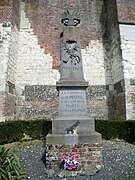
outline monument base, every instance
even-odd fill
[[[89,133],[83,134],[85,133],[81,134],[48,134],[46,138],[46,144],[56,145],[63,144],[69,145],[82,144],[88,143],[89,144],[97,144],[95,143],[101,144],[102,140],[101,134],[96,132],[96,131],[92,133],[87,134]]]
[[[74,134],[56,135],[48,134],[46,141],[46,172],[50,178],[50,174],[53,175],[51,176],[56,175],[60,177],[65,177],[81,175],[92,175],[94,174],[101,169],[102,165],[102,141],[101,136],[99,133],[95,132],[94,133],[86,134]],[[62,157],[68,152],[73,152],[79,154],[80,154],[80,163],[79,167],[75,170],[67,171],[69,170],[64,170],[64,166],[62,160],[61,162]]]

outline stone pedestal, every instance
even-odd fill
[[[52,134],[48,134],[46,138],[46,167],[48,171],[53,170],[55,175],[56,174],[61,177],[65,177],[72,176],[72,173],[68,173],[63,170],[63,165],[61,161],[62,156],[68,152],[75,152],[80,154],[80,165],[76,172],[76,175],[91,175],[95,173],[99,170],[98,168],[102,166],[102,140],[101,135],[95,131],[95,123],[94,119],[90,118],[87,113],[86,94],[86,88],[87,82],[86,84],[84,80],[83,85],[85,84],[85,86],[79,86],[79,84],[72,84],[68,86],[64,86],[66,84],[58,82],[57,84],[57,88],[59,91],[59,98],[58,117],[52,121]]]

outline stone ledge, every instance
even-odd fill
[[[57,82],[56,81],[57,90],[64,88],[63,89],[66,87],[66,89],[70,89],[68,88],[73,89],[74,89],[78,87],[80,88],[78,89],[83,89],[81,88],[86,89],[88,86],[88,82],[87,82],[84,80],[61,80]]]
[[[60,117],[52,121],[52,133],[55,134],[64,134],[68,131],[67,130],[72,128],[75,127],[77,131],[77,134],[84,133],[93,133],[95,129],[95,124],[94,119],[83,116],[81,117],[82,116],[74,117],[72,116],[71,118],[67,117],[66,118],[62,117]],[[59,128],[59,132],[58,130]]]
[[[100,133],[97,133],[95,130],[95,132],[83,134],[48,134],[46,138],[46,143],[49,144],[56,145],[56,144],[60,145],[58,144],[74,145],[79,143],[80,144],[88,143],[91,144],[100,143],[101,145],[102,141],[102,138]]]

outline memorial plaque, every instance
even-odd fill
[[[83,116],[87,115],[86,100],[86,94],[85,90],[61,90],[59,93],[59,108],[58,113],[59,111],[59,116],[67,116],[65,115],[71,116],[69,115],[76,116]]]

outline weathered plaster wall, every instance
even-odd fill
[[[10,99],[13,97],[10,97],[7,95],[8,91],[8,80],[7,82],[9,66],[8,65],[10,53],[9,46],[10,48],[11,38],[11,26],[12,14],[13,2],[12,0],[8,1],[6,0],[4,0],[0,2],[0,121],[5,121],[6,118],[4,118],[10,114],[11,115],[14,110],[13,105],[12,108],[8,107],[8,113],[7,110],[7,101],[5,101],[9,98]],[[9,101],[10,106],[12,104],[12,102],[10,103]],[[11,114],[9,113],[10,111],[11,113]]]
[[[134,69],[135,71],[135,62],[134,64],[135,58],[135,15],[135,1],[133,0],[117,0],[117,4],[118,20],[120,24],[119,26],[121,41],[122,60],[123,68],[124,79],[125,87],[125,93],[126,111],[126,119],[135,119],[135,108],[134,104],[135,100],[134,98],[135,86],[134,80],[135,74]]]
[[[43,92],[42,87],[46,85],[46,86],[55,85],[57,80],[59,79],[59,74],[58,70],[52,69],[52,62],[53,60],[50,54],[48,53],[45,54],[43,49],[40,47],[37,37],[34,33],[34,31],[31,27],[29,20],[25,15],[25,4],[23,1],[20,5],[20,28],[19,32],[18,49],[18,53],[16,73],[16,86],[17,102],[16,100],[17,106],[17,114],[16,112],[17,119],[29,119],[46,118],[47,115],[44,113],[47,112],[47,109],[50,109],[50,99],[48,103],[46,99],[35,99],[40,96],[44,93],[49,94],[47,91]],[[35,97],[33,88],[36,84],[38,87],[37,89],[38,93],[36,93],[37,97],[36,97]],[[27,99],[26,94],[27,94],[32,95],[34,99],[32,101]],[[53,96],[49,98],[52,100],[52,105],[53,103]],[[28,91],[27,87],[30,86],[29,90]]]
[[[0,13],[2,14],[0,17],[0,22],[1,43],[0,50],[1,48],[0,54],[1,58],[0,59],[1,66],[0,81],[0,89],[1,97],[0,95],[1,103],[1,111],[0,115],[1,117],[1,121],[7,120],[11,120],[16,118],[16,90],[15,92],[16,86],[15,87],[16,79],[16,64],[17,54],[18,34],[18,30],[15,25],[15,23],[13,27],[13,15],[12,17],[14,10],[13,5],[13,1],[2,1],[0,4]]]
[[[7,100],[7,95],[9,91],[9,84],[8,79],[12,80],[11,79],[11,77],[13,74],[11,64],[10,64],[11,66],[9,66],[10,53],[9,46],[10,48],[11,38],[11,28],[10,23],[0,23],[0,33],[1,31],[0,38],[0,118],[2,122],[5,118],[5,116],[9,116],[5,113],[7,113],[6,109],[10,109],[9,111],[13,111],[10,108],[11,107],[7,107],[6,98]],[[8,95],[9,99],[10,101],[10,97]],[[9,72],[11,73],[9,76]],[[11,63],[13,63],[12,61]],[[9,68],[11,67],[11,69]]]
[[[127,24],[129,25],[120,24],[121,43],[122,54],[123,60],[124,76],[125,82],[126,102],[126,110],[127,108],[126,117],[128,119],[135,119],[135,103],[134,105],[135,100],[134,96],[135,92],[135,25],[133,25]]]
[[[3,41],[3,37],[2,39],[3,35],[1,30],[0,38],[1,36],[0,41],[0,60],[1,58],[0,64],[0,68],[1,66],[0,71],[0,78],[1,76],[0,81],[0,118],[1,122],[4,118],[3,118],[4,102],[5,93],[6,85],[6,78],[7,64],[6,66],[8,59],[6,57],[6,52],[5,54],[6,48],[4,46]],[[2,23],[1,25],[1,29],[3,29],[2,27]]]

